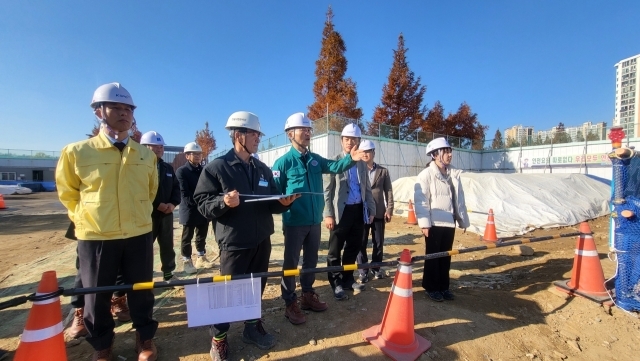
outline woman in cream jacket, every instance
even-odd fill
[[[456,222],[461,229],[465,230],[469,225],[463,190],[460,179],[461,170],[455,169],[450,166],[452,159],[452,149],[445,138],[436,138],[427,145],[427,154],[432,160],[418,176],[414,188],[414,202],[417,221],[425,238],[426,254],[431,254],[451,250],[454,239]],[[422,286],[426,290],[428,297],[437,302],[455,299],[453,294],[449,289],[449,271],[452,257],[444,257],[425,261],[423,275]]]

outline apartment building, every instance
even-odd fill
[[[639,118],[636,109],[639,103],[639,93],[637,87],[637,65],[640,54],[622,60],[615,65],[616,71],[616,81],[615,102],[614,125],[622,125],[629,137],[636,137],[640,136]]]

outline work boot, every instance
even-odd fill
[[[144,340],[146,341],[141,341],[139,332],[136,331],[136,345],[135,350],[138,355],[138,361],[157,361],[157,349],[153,340],[154,339]]]
[[[227,336],[219,340],[212,338],[212,343],[210,351],[210,354],[212,361],[227,361],[228,357],[228,351],[229,345],[228,347]]]
[[[187,259],[189,260],[183,260],[183,269],[186,274],[193,274],[197,273],[197,269],[195,268],[191,259]]]
[[[213,267],[213,263],[209,261],[206,257],[206,255],[198,255],[195,267],[198,269],[204,268],[206,269],[211,268]]]
[[[94,351],[92,355],[92,361],[111,361],[112,359],[113,343],[113,339],[110,347],[106,349],[98,351]]]
[[[243,332],[242,341],[246,343],[251,343],[255,345],[262,350],[266,350],[272,348],[276,343],[275,337],[272,335],[267,333],[264,329],[262,324],[262,320],[258,320],[254,322],[245,321],[245,326]]]
[[[130,312],[127,303],[127,298],[126,294],[121,297],[112,296],[111,303],[111,313],[113,317],[117,318],[118,321],[123,322],[127,322],[131,321]]]
[[[306,319],[304,314],[300,309],[298,305],[297,300],[293,300],[295,301],[293,302],[287,306],[286,305],[285,316],[292,324],[296,325],[301,324],[306,322]]]
[[[319,295],[312,291],[310,292],[303,292],[300,307],[304,310],[311,310],[317,312],[324,311],[328,309],[327,303],[319,300]]]
[[[111,361],[112,359],[112,347],[109,348],[104,350],[96,351],[94,351],[92,355],[92,361]]]
[[[74,316],[73,318],[72,325],[68,328],[66,332],[68,336],[74,339],[85,336],[89,333],[88,332],[85,327],[84,323],[83,312],[83,308],[76,308],[74,312]]]

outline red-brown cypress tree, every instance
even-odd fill
[[[324,28],[319,58],[316,62],[316,68],[315,72],[316,78],[313,88],[315,101],[308,108],[308,116],[314,120],[321,118],[329,114],[333,114],[351,119],[360,120],[363,115],[362,109],[358,107],[358,100],[356,84],[351,78],[344,78],[347,70],[347,60],[345,56],[346,47],[341,35],[334,29],[332,8],[329,6]],[[345,124],[341,121],[333,118],[330,123],[330,130],[340,130]],[[318,124],[320,131],[327,124]]]
[[[410,70],[406,55],[409,49],[405,47],[403,34],[401,33],[398,38],[397,50],[393,50],[393,63],[386,83],[383,87],[381,101],[375,108],[372,120],[368,127],[368,134],[398,139],[415,140],[415,132],[421,125],[425,117],[426,109],[422,104],[426,88],[421,82],[421,77],[415,77],[414,72]],[[379,126],[386,125],[391,127]]]

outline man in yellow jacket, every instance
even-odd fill
[[[95,91],[91,106],[101,125],[100,134],[89,139],[67,145],[62,151],[56,170],[56,184],[60,200],[67,209],[70,219],[75,223],[78,242],[79,272],[84,287],[114,286],[119,269],[126,284],[151,281],[153,272],[152,205],[158,186],[158,179],[155,154],[129,138],[129,132],[134,122],[133,113],[135,106],[130,94],[118,83],[103,84]],[[84,322],[89,335],[86,339],[94,349],[93,360],[111,360],[115,325],[111,312],[111,293],[85,294]],[[151,290],[129,292],[128,300],[133,326],[136,330],[136,350],[139,355],[138,360],[157,360],[157,350],[152,340],[159,324],[152,318],[154,296]]]

